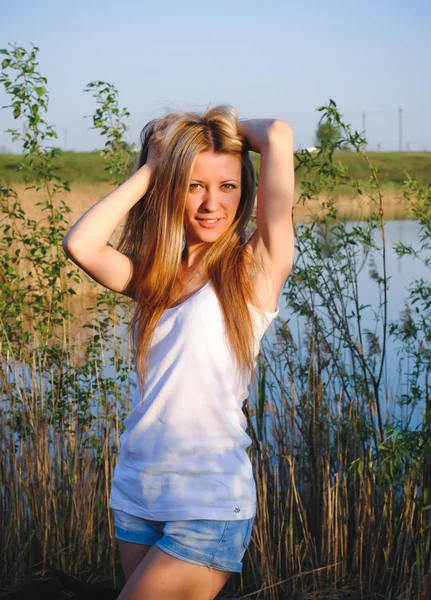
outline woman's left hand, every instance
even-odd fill
[[[289,125],[282,120],[265,118],[266,119],[252,119],[239,121],[237,128],[239,134],[245,138],[251,150],[258,153],[262,153],[262,151],[269,143],[270,139],[273,134],[281,129],[294,135]]]

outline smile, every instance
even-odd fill
[[[198,222],[199,220],[200,225],[206,228],[211,228],[216,226],[221,219],[222,218],[216,219],[207,219],[197,218]]]

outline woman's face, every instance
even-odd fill
[[[185,209],[185,218],[186,242],[188,246],[198,243],[215,241],[233,222],[240,202],[241,194],[241,159],[237,156],[229,154],[219,154],[211,152],[201,152],[197,156],[193,167],[191,181]],[[210,221],[218,219],[214,224]]]

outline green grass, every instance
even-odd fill
[[[369,152],[367,154],[372,165],[378,168],[378,176],[381,182],[396,184],[401,184],[405,179],[406,173],[415,178],[422,184],[428,184],[431,180],[431,152],[413,152],[409,153],[397,152]],[[334,160],[339,161],[347,166],[349,174],[354,178],[359,180],[363,180],[368,178],[370,174],[369,168],[364,158],[359,154],[355,152],[339,152],[334,154]]]
[[[431,180],[431,152],[412,152],[408,153],[394,152],[369,152],[368,156],[372,164],[378,168],[378,175],[381,182],[384,186],[399,185],[404,181],[406,173],[416,178],[421,185],[427,185]],[[111,175],[104,169],[108,166],[98,151],[77,153],[77,152],[61,152],[54,162],[58,169],[57,174],[66,181],[94,184],[106,182],[111,182]],[[348,167],[348,172],[352,178],[363,182],[368,180],[370,176],[370,170],[363,156],[355,152],[338,152],[333,155],[334,163],[339,161]],[[25,183],[23,174],[19,172],[19,167],[24,158],[20,155],[12,154],[0,155],[0,180],[7,184],[20,183]],[[253,161],[257,169],[259,168],[259,155],[252,154]],[[301,181],[301,174],[297,173],[297,182]]]
[[[107,169],[107,163],[98,151],[88,152],[71,152],[61,152],[55,159],[54,164],[58,169],[56,173],[62,180],[66,180],[70,183],[75,182],[92,184],[107,183],[112,182],[112,177]],[[15,183],[24,183],[29,180],[28,175],[20,172],[19,169],[21,162],[28,162],[21,155],[13,154],[4,154],[0,156],[0,179],[9,185]]]

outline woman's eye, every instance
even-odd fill
[[[223,184],[222,187],[229,189],[236,189],[236,185],[235,184],[227,183],[225,184]],[[190,189],[197,189],[197,188],[202,185],[199,183],[191,183],[190,185]]]

